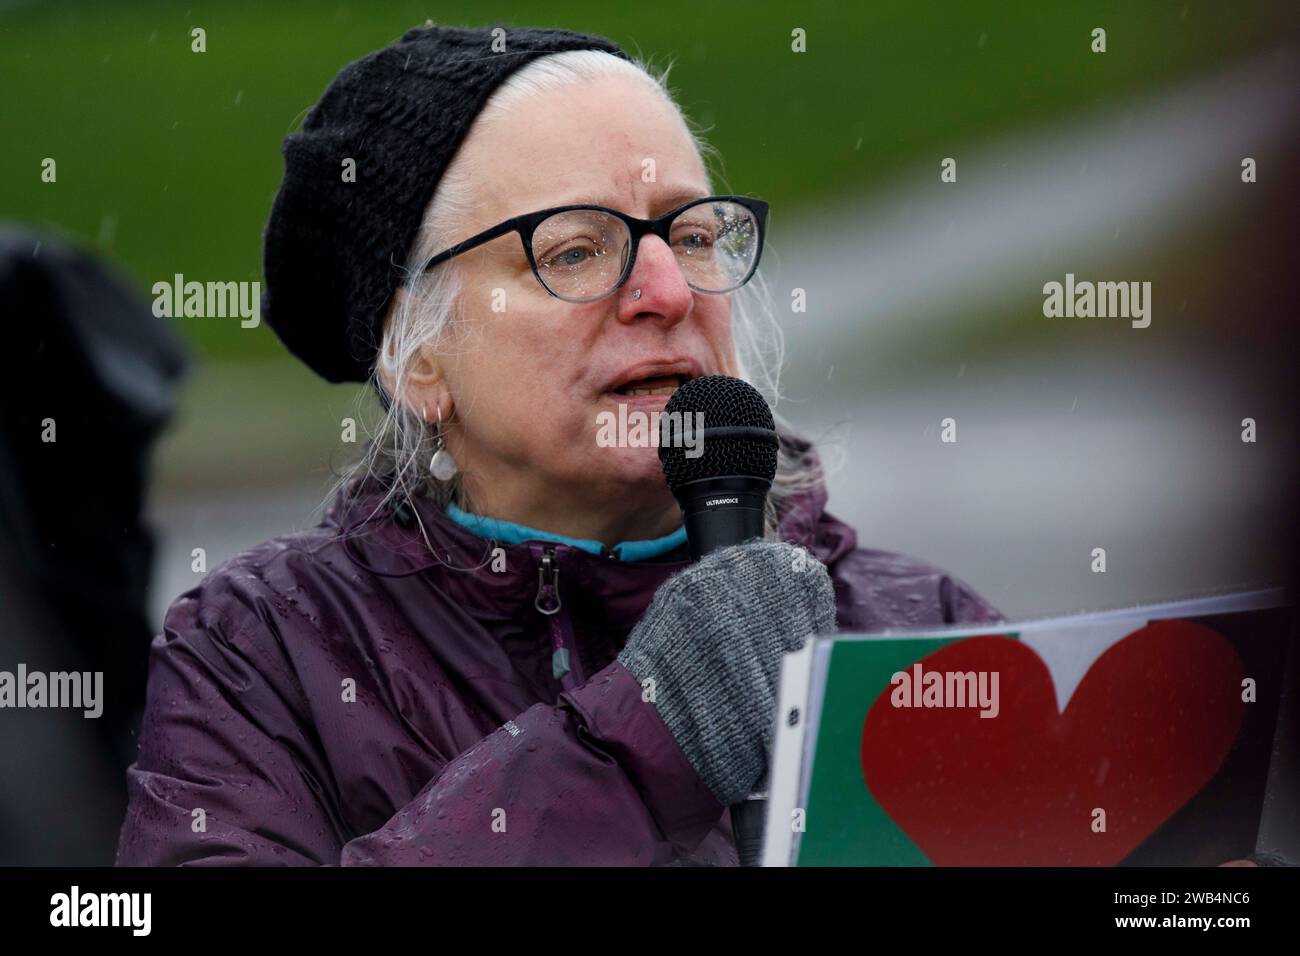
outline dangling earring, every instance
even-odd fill
[[[442,434],[442,418],[440,404],[438,410],[438,427],[436,441],[436,449],[430,463],[430,471],[434,478],[440,481],[448,481],[458,473],[458,465],[451,453],[444,448],[444,440]]]

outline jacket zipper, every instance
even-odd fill
[[[552,676],[559,680],[565,691],[577,686],[583,681],[578,669],[579,662],[574,651],[571,621],[562,601],[559,589],[559,571],[555,545],[546,545],[539,564],[539,583],[535,606],[540,613],[548,617],[552,643]]]

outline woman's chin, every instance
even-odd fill
[[[654,447],[636,448],[635,447],[601,449],[603,455],[608,456],[601,464],[600,472],[607,477],[610,483],[625,486],[628,490],[643,494],[661,491],[666,498],[671,496],[666,484],[658,454],[658,449]]]

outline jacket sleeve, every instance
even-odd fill
[[[944,623],[972,625],[977,624],[1005,622],[1005,617],[996,608],[961,580],[945,575],[939,591]]]
[[[838,629],[842,632],[866,633],[900,627],[995,624],[1006,620],[999,611],[964,582],[929,564],[903,555],[878,550],[855,548],[845,553],[828,565],[836,591]]]
[[[149,685],[138,760],[128,771],[128,809],[119,840],[117,865],[436,865],[579,864],[642,865],[665,863],[694,849],[725,811],[703,784],[631,674],[616,662],[551,705],[534,705],[449,762],[379,830],[362,835],[349,834],[310,722],[294,699],[301,692],[272,640],[229,640],[217,622],[202,620],[198,600],[174,604],[151,652]]]

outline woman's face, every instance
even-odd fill
[[[655,447],[604,447],[597,440],[602,413],[663,411],[673,383],[663,375],[736,374],[729,296],[692,292],[668,246],[653,234],[640,240],[634,268],[625,284],[605,299],[580,305],[551,297],[534,276],[517,233],[509,233],[452,261],[462,272],[464,329],[438,359],[457,427],[448,430],[448,447],[463,467],[468,490],[479,505],[516,515],[537,509],[527,501],[546,501],[552,514],[573,507],[661,510],[670,503]],[[604,79],[531,98],[506,119],[474,128],[462,147],[478,191],[461,239],[517,215],[565,204],[595,203],[641,218],[654,218],[690,200],[710,194],[707,175],[689,134],[673,110],[637,83],[622,79]],[[628,381],[659,378],[670,390],[661,394],[625,395]]]

